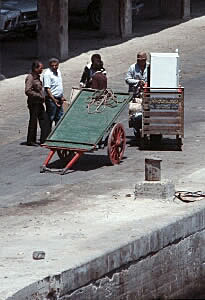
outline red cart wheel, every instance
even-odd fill
[[[115,124],[111,131],[109,135],[108,142],[108,155],[110,160],[113,165],[115,164],[119,164],[123,156],[125,150],[126,142],[126,136],[124,126],[120,123],[116,124]]]
[[[60,159],[64,161],[68,161],[72,159],[75,153],[74,152],[74,151],[65,150],[61,149],[59,149],[58,148],[57,153]]]

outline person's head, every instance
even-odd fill
[[[55,73],[56,73],[59,66],[59,60],[56,58],[53,58],[49,59],[49,68]]]
[[[41,62],[37,60],[33,62],[31,68],[32,68],[32,72],[37,74],[41,74],[43,70],[43,66],[42,62]]]
[[[92,66],[97,69],[98,69],[101,64],[102,63],[100,54],[93,54],[91,58]]]
[[[144,68],[146,64],[147,58],[147,54],[144,52],[138,52],[137,55],[137,64],[138,64],[140,68]]]
[[[98,60],[95,66],[95,70],[98,71],[102,71],[104,69],[103,66],[103,62],[101,59],[98,63]]]

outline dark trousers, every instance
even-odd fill
[[[45,111],[44,107],[42,103],[28,103],[28,107],[30,115],[29,125],[28,126],[27,143],[36,143],[37,131],[37,124],[39,121],[40,130],[41,128],[40,139],[40,143],[44,143],[49,133],[49,122],[48,117]]]
[[[55,124],[56,126],[59,120],[60,120],[63,115],[63,106],[57,106],[51,99],[47,98],[46,99],[45,103],[46,105],[46,111],[48,115],[50,123],[50,132],[52,129],[52,124],[54,120]],[[56,99],[58,99],[57,97]],[[60,101],[60,98],[59,99]]]

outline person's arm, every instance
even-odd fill
[[[125,80],[125,81],[128,85],[135,86],[137,87],[140,81],[140,80],[135,79],[134,76],[134,71],[132,66],[130,66],[126,75]]]
[[[39,98],[43,100],[44,99],[42,91],[38,91],[33,89],[33,79],[32,75],[29,74],[26,78],[25,83],[25,93],[28,97]]]
[[[55,98],[52,94],[50,88],[45,87],[45,89],[49,98],[50,99],[58,106],[60,106],[60,104],[59,104],[57,99],[55,99]]]
[[[81,77],[80,84],[81,87],[85,87],[89,77],[89,70],[87,66],[84,68],[84,69],[83,73]]]
[[[67,101],[67,100],[63,95],[61,99],[62,102]]]

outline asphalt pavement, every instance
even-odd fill
[[[93,153],[85,153],[66,175],[63,176],[55,173],[40,173],[40,168],[48,154],[48,150],[40,147],[29,147],[24,145],[25,139],[14,140],[14,142],[1,146],[0,153],[0,162],[1,166],[0,181],[1,185],[0,206],[5,207],[38,200],[39,192],[43,194],[51,190],[58,188],[62,188],[64,184],[68,187],[70,185],[90,184],[95,180],[96,186],[100,187],[99,192],[106,189],[106,182],[103,183],[103,188],[99,179],[103,176],[109,184],[113,181],[117,181],[117,178],[124,179],[129,178],[129,181],[125,180],[125,186],[133,185],[138,180],[144,180],[144,158],[152,156],[162,159],[162,176],[180,183],[182,177],[202,167],[202,150],[205,139],[204,130],[205,126],[204,115],[205,110],[203,100],[203,96],[205,92],[204,75],[202,71],[199,78],[184,80],[185,96],[185,135],[183,151],[176,151],[174,139],[167,140],[165,136],[163,149],[158,149],[154,151],[143,151],[139,149],[132,131],[128,126],[127,118],[128,116],[128,109],[126,108],[119,117],[119,121],[123,123],[126,129],[127,139],[127,145],[124,157],[120,165],[115,166],[111,166],[107,154],[107,148],[98,150]],[[64,166],[56,153],[50,166],[53,168],[60,168]]]

